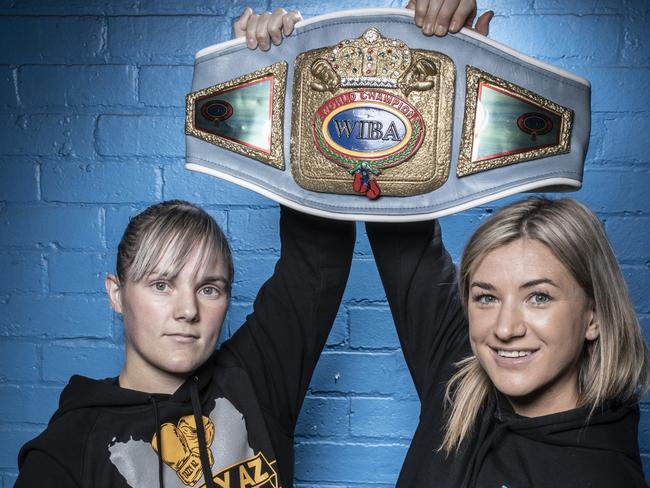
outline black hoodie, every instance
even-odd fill
[[[280,225],[282,251],[273,275],[260,289],[252,313],[241,328],[172,395],[145,393],[121,388],[116,378],[98,381],[74,375],[61,395],[59,408],[43,433],[22,447],[19,456],[20,473],[15,487],[194,487],[198,488],[291,487],[293,482],[293,436],[296,422],[312,373],[337,312],[349,272],[354,242],[354,224],[319,219],[283,208]]]
[[[478,488],[579,488],[645,487],[638,445],[637,431],[639,418],[638,402],[634,400],[622,405],[606,405],[589,416],[589,409],[581,408],[542,417],[528,418],[517,415],[503,396],[494,391],[472,433],[457,453],[449,456],[438,450],[442,443],[445,417],[443,402],[446,383],[454,372],[453,363],[470,355],[468,328],[457,293],[456,270],[442,243],[439,227],[434,221],[398,225],[366,224],[368,235],[397,329],[403,351],[421,402],[420,420],[399,476],[397,487]]]

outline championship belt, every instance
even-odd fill
[[[529,57],[467,29],[441,38],[425,37],[413,21],[413,11],[403,9],[361,9],[320,16],[297,23],[294,33],[268,52],[247,49],[243,38],[208,47],[196,54],[192,92],[186,96],[186,167],[233,182],[288,206],[312,214],[347,220],[388,221],[411,221],[443,216],[519,192],[579,190],[590,133],[590,86],[587,80]]]

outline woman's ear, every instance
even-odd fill
[[[123,313],[122,301],[121,292],[121,286],[118,277],[110,273],[108,273],[105,280],[105,286],[106,290],[111,306],[116,313],[121,314]]]
[[[600,333],[600,328],[597,314],[593,306],[590,311],[590,319],[587,325],[585,335],[585,339],[589,341],[594,341],[599,337]]]

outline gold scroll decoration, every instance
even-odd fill
[[[301,187],[313,191],[343,194],[359,194],[356,176],[360,168],[367,168],[365,175],[381,184],[381,195],[406,196],[427,193],[441,186],[448,178],[451,152],[453,109],[455,86],[455,66],[450,58],[439,52],[411,49],[401,40],[384,38],[376,28],[369,28],[358,38],[342,40],[334,45],[305,52],[297,57],[294,71],[291,134],[291,156],[293,177]],[[373,113],[387,118],[383,123],[372,121]],[[360,143],[368,143],[369,149]]]
[[[283,126],[287,63],[282,61],[231,80],[186,95],[186,110],[185,133],[228,150],[262,162],[279,169],[285,169],[283,153]]]
[[[461,143],[456,174],[460,177],[501,167],[569,152],[573,115],[572,111],[531,91],[469,65],[466,69],[466,95]]]

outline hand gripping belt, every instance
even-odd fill
[[[247,49],[243,38],[205,48],[196,55],[192,92],[186,96],[186,168],[225,179],[304,212],[346,220],[391,221],[415,221],[446,215],[520,192],[579,190],[590,133],[590,86],[587,80],[529,57],[467,29],[441,38],[424,36],[414,24],[412,11],[400,9],[360,9],[325,15],[299,22],[293,34],[267,52]]]

